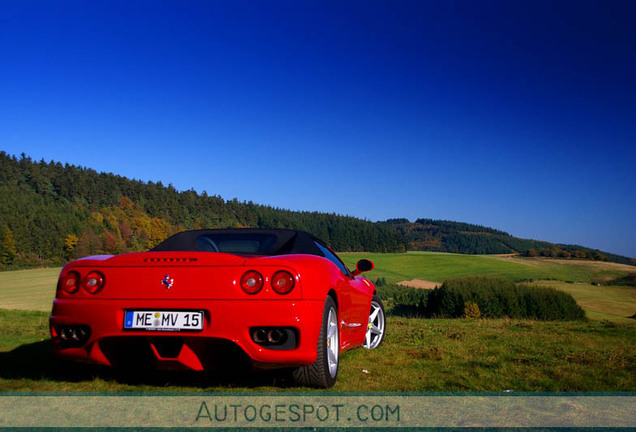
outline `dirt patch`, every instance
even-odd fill
[[[402,281],[397,283],[398,285],[405,286],[422,289],[433,289],[441,285],[441,283],[430,281],[423,280],[419,279],[415,279],[408,281]]]

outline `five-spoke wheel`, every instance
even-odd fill
[[[375,349],[380,345],[383,339],[385,331],[385,320],[384,307],[379,297],[374,294],[371,304],[366,333],[365,340],[362,347],[369,349]]]
[[[322,324],[317,347],[317,359],[312,365],[299,367],[293,371],[293,376],[297,384],[314,387],[327,388],[332,387],[335,383],[338,371],[339,357],[339,328],[337,307],[335,302],[332,297],[328,296],[324,304]]]
[[[334,306],[329,309],[327,324],[327,342],[326,340],[329,374],[335,379],[338,371],[339,349],[339,340],[338,323],[337,312]]]

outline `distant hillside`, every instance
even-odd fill
[[[113,254],[146,250],[172,234],[187,229],[235,227],[264,227],[301,229],[320,237],[338,251],[401,252],[408,250],[424,250],[473,254],[512,253],[607,260],[636,265],[634,260],[577,246],[556,245],[549,243],[515,238],[502,231],[464,223],[420,219],[413,223],[405,219],[395,219],[376,223],[352,217],[326,213],[293,211],[213,196],[191,190],[180,192],[170,185],[134,180],[108,173],[99,173],[91,169],[55,162],[35,161],[23,154],[19,158],[0,151],[0,269],[60,264],[74,258],[94,254]]]
[[[408,250],[434,251],[467,254],[518,254],[526,256],[542,256],[556,258],[573,258],[615,262],[632,265],[636,265],[635,259],[596,250],[576,245],[555,244],[550,242],[517,238],[503,231],[472,224],[440,220],[426,219],[419,219],[413,223],[405,219],[391,219],[381,223],[393,228],[406,237]]]
[[[266,227],[300,229],[310,232],[326,241],[336,250],[349,251],[399,252],[405,250],[405,239],[394,228],[351,217],[315,212],[295,212],[252,203],[201,194],[192,190],[179,192],[173,187],[151,182],[147,183],[89,169],[56,162],[34,161],[25,155],[18,158],[0,151],[0,266],[26,267],[35,265],[60,264],[70,259],[91,254],[111,254],[146,250],[172,234],[185,229],[234,227]]]

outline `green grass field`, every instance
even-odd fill
[[[636,314],[636,287],[595,286],[590,282],[607,280],[636,271],[636,267],[612,263],[577,260],[558,260],[554,259],[464,255],[426,252],[411,252],[404,254],[376,254],[344,253],[340,255],[350,268],[355,268],[355,262],[364,257],[372,260],[376,265],[375,270],[367,274],[372,281],[384,276],[389,283],[418,279],[441,283],[446,279],[452,277],[475,275],[495,276],[514,281],[527,280],[539,281],[540,285],[553,287],[570,293],[586,312],[589,319],[621,321],[635,323],[633,319],[626,318]]]
[[[603,321],[573,322],[540,322],[513,320],[426,320],[389,316],[386,338],[382,346],[372,351],[358,349],[342,354],[338,380],[332,391],[356,392],[377,391],[403,392],[426,391],[612,391],[636,391],[636,326]],[[255,374],[246,371],[217,371],[211,374],[161,373],[126,375],[111,370],[58,363],[51,355],[46,313],[38,312],[0,310],[0,328],[4,329],[0,342],[0,391],[296,391],[309,389],[294,387],[286,374],[263,373]]]
[[[588,283],[568,283],[556,281],[539,281],[538,285],[552,287],[570,293],[586,312],[588,318],[593,319],[619,321],[636,323],[634,319],[626,318],[636,315],[636,288],[627,286],[598,286]]]
[[[56,284],[61,268],[47,268],[45,269],[21,270],[0,272],[0,308],[9,309],[50,311],[55,294]]]
[[[334,391],[392,391],[401,392],[424,391],[636,391],[636,321],[625,318],[636,313],[636,287],[592,286],[591,281],[606,280],[634,271],[634,267],[595,262],[473,256],[431,253],[402,254],[341,254],[351,268],[362,257],[373,259],[377,269],[367,274],[372,281],[383,276],[389,283],[417,278],[439,282],[449,277],[477,274],[502,277],[512,280],[533,279],[571,293],[592,319],[584,322],[539,322],[524,320],[446,320],[405,318],[389,314],[385,343],[375,351],[358,349],[344,354],[341,359],[341,370]],[[126,375],[108,369],[62,364],[52,358],[47,320],[60,268],[0,272],[0,391],[299,391],[285,374],[217,371],[207,375],[183,373],[161,373]]]
[[[483,255],[466,255],[428,252],[411,252],[404,254],[345,253],[339,254],[350,268],[355,268],[355,263],[358,259],[365,258],[371,259],[376,265],[376,269],[368,275],[373,280],[383,276],[390,284],[415,278],[442,283],[446,278],[473,275],[496,276],[515,281],[525,279],[543,280],[549,279],[578,282],[589,282],[596,279],[607,280],[630,272],[636,272],[636,267],[618,264],[578,260],[562,260],[539,258],[506,257]]]

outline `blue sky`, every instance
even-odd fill
[[[636,258],[636,147],[636,3],[629,1],[233,1],[67,1],[0,2],[0,151],[80,165],[141,180],[161,181],[176,187],[288,209],[333,212],[377,221],[396,217],[445,219],[492,226],[520,237],[584,245]]]

